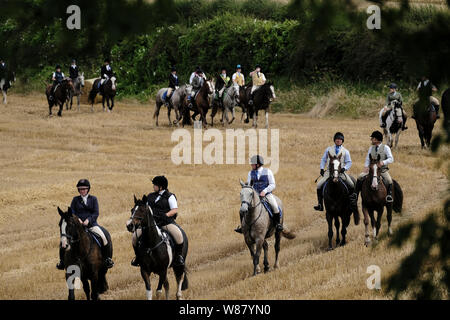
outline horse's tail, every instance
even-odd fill
[[[396,180],[393,180],[394,195],[393,210],[398,213],[401,213],[402,209],[403,201],[403,192],[400,186]]]
[[[289,239],[290,240],[295,238],[297,236],[292,232],[285,226],[283,226],[283,230],[281,231],[281,235],[287,239]]]

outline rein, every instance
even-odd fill
[[[249,202],[245,201],[242,201],[241,204],[244,203],[248,205],[248,207],[254,210],[255,209],[261,204],[261,198],[257,205],[253,206]],[[249,224],[249,231],[251,231],[251,228],[261,216],[263,211],[262,209],[260,213],[258,216],[253,222]],[[254,189],[252,187],[248,186],[244,186],[243,188],[251,188],[253,193],[254,193]],[[250,211],[249,209],[248,213]]]

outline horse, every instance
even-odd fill
[[[266,120],[265,123],[265,127],[268,128],[269,124],[268,118],[269,114],[268,115],[269,109],[269,105],[276,97],[273,84],[271,82],[267,82],[255,91],[253,95],[254,96],[253,101],[253,127],[257,128],[258,112],[260,110],[265,110],[265,116]]]
[[[249,123],[249,115],[250,113],[253,118],[253,113],[248,111],[253,110],[251,106],[248,103],[250,95],[251,90],[251,86],[239,86],[239,100],[238,105],[242,108],[241,121],[242,123],[244,114],[246,115],[245,123]]]
[[[207,112],[210,107],[209,99],[210,101],[209,95],[213,94],[215,89],[214,88],[214,84],[213,80],[208,80],[206,79],[197,93],[192,104],[193,104],[193,109],[194,113],[191,118],[195,121],[195,117],[200,114],[203,127],[207,126],[206,116]],[[188,107],[189,101],[188,103],[187,97],[191,94],[192,86],[188,86],[187,95],[184,100],[183,107],[183,126],[186,124],[191,124],[190,118],[190,108]]]
[[[218,98],[213,100],[211,117],[211,127],[214,123],[214,118],[219,108],[222,110],[222,117],[220,121],[225,126],[224,117],[227,124],[231,124],[235,118],[235,107],[239,102],[239,94],[238,90],[235,86],[227,87],[223,93],[222,100],[221,104]],[[230,121],[228,117],[228,112],[232,112],[232,118]]]
[[[66,104],[66,110],[69,110],[69,101],[70,103],[70,110],[72,109],[73,101],[73,97],[76,96],[77,98],[77,109],[79,112],[80,108],[80,98],[82,93],[82,89],[85,85],[84,80],[84,72],[76,78],[72,80],[74,89],[69,92],[69,96],[67,101]]]
[[[324,202],[326,211],[326,217],[328,225],[328,238],[329,242],[327,251],[333,250],[332,244],[333,232],[333,218],[336,229],[336,246],[344,246],[346,243],[346,237],[347,231],[346,229],[349,225],[352,212],[349,199],[349,192],[345,184],[338,175],[341,169],[341,161],[340,161],[342,154],[338,156],[332,156],[328,153],[329,159],[329,172],[332,173],[323,187]],[[358,211],[354,216],[354,221],[355,225],[358,225],[360,219]],[[339,233],[340,224],[339,217],[341,218],[342,224],[341,233],[342,237],[342,241],[340,240]],[[356,180],[352,181],[356,184]]]
[[[188,279],[186,273],[186,268],[183,266],[172,266],[172,259],[174,250],[170,243],[168,234],[157,226],[151,209],[147,202],[147,196],[144,195],[142,200],[139,200],[134,197],[134,207],[131,211],[131,216],[127,222],[126,226],[128,231],[135,234],[138,239],[138,245],[134,250],[140,262],[140,271],[146,287],[146,296],[148,300],[152,300],[152,293],[150,281],[151,272],[159,275],[159,280],[157,290],[157,299],[162,292],[162,286],[164,285],[166,301],[169,296],[169,283],[167,279],[167,273],[170,266],[173,269],[177,283],[177,291],[176,296],[178,300],[182,299],[182,291],[188,289]],[[188,249],[188,240],[184,230],[180,229],[183,235],[184,245],[182,252],[183,258],[186,260]]]
[[[88,96],[88,100],[91,104],[91,111],[94,112],[93,104],[94,104],[97,93],[100,93],[102,96],[102,101],[103,111],[105,111],[105,99],[107,103],[108,112],[111,112],[114,106],[114,98],[116,94],[116,78],[117,77],[113,76],[105,80],[102,86],[103,88],[101,92],[99,89],[99,84],[102,79],[96,79]],[[111,106],[109,105],[111,100]]]
[[[253,181],[247,184],[240,180],[241,189],[240,194],[241,205],[240,212],[243,217],[241,223],[245,241],[253,260],[253,277],[260,273],[259,260],[262,248],[264,251],[264,272],[267,273],[270,269],[268,259],[268,244],[266,240],[275,234],[275,260],[274,269],[279,269],[279,263],[278,257],[280,249],[281,235],[288,239],[294,239],[295,235],[285,226],[282,232],[276,231],[275,226],[267,211],[262,203],[258,193],[253,188]],[[283,210],[283,205],[280,199],[274,196],[281,210]],[[283,223],[284,217],[280,217],[280,223]]]
[[[397,148],[398,144],[399,137],[402,131],[403,123],[403,119],[402,115],[403,115],[402,103],[397,100],[392,100],[391,105],[392,109],[388,112],[386,120],[386,126],[384,129],[384,135],[386,138],[387,144],[391,148],[393,147],[394,143],[393,135],[395,135],[395,148]]]
[[[3,100],[3,104],[7,105],[7,92],[10,87],[11,89],[12,83],[16,81],[15,73],[13,72],[7,72],[6,78],[4,78],[0,79],[0,91],[2,92]]]
[[[437,118],[437,114],[435,109],[428,99],[421,99],[414,104],[414,117],[419,135],[420,140],[422,149],[430,147],[432,135],[433,128]]]
[[[57,115],[61,117],[62,115],[63,106],[67,99],[71,90],[74,90],[72,80],[66,76],[60,84],[58,84],[54,90],[53,99],[50,99],[51,95],[52,85],[48,84],[46,88],[46,94],[49,106],[49,116],[52,116],[52,109],[54,105],[59,105],[59,110]]]
[[[441,99],[442,112],[444,116],[444,122],[445,120],[444,129],[445,127],[448,133],[450,129],[449,123],[450,125],[450,88],[449,88],[444,91],[444,92]]]
[[[169,100],[168,113],[168,117],[169,125],[172,125],[170,114],[172,109],[175,109],[176,119],[172,123],[177,125],[181,118],[182,103],[186,95],[187,89],[187,85],[182,85],[174,91],[173,90],[172,95]],[[153,117],[156,121],[156,126],[158,126],[158,120],[160,109],[164,102],[163,96],[168,89],[169,88],[163,88],[158,91],[155,99],[156,105],[155,111]]]
[[[381,176],[381,171],[377,165],[380,160],[380,155],[375,159],[369,155],[370,162],[369,169],[369,173],[364,180],[361,187],[362,210],[364,215],[365,233],[365,245],[367,246],[371,243],[369,231],[369,217],[373,231],[373,236],[376,241],[381,227],[381,220],[384,209],[385,206],[387,211],[388,231],[388,235],[392,235],[393,233],[391,226],[392,218],[392,210],[399,213],[402,211],[403,199],[403,193],[401,188],[397,181],[393,180],[393,202],[390,203],[386,202],[387,190],[385,185]],[[374,211],[377,211],[377,218],[375,222]]]
[[[66,268],[66,281],[69,286],[69,291],[68,300],[74,300],[75,298],[73,286],[70,286],[69,282],[72,277],[69,270],[77,266],[81,272],[80,277],[87,300],[99,300],[99,295],[108,290],[108,284],[106,278],[107,269],[104,265],[100,246],[96,244],[94,239],[85,226],[79,222],[79,218],[73,214],[70,206],[67,212],[63,212],[58,206],[58,212],[61,217],[59,224],[60,230],[60,241],[62,250],[64,250],[64,264]],[[112,239],[106,229],[102,228],[109,242]]]

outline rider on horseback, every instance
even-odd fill
[[[401,106],[402,102],[403,104],[402,96],[397,90],[397,86],[394,82],[389,85],[389,92],[386,98],[386,104],[381,110],[379,114],[380,125],[381,129],[386,127],[386,120],[390,111],[393,109],[393,104],[392,104],[395,100],[399,102]],[[402,126],[402,130],[404,130],[408,129],[406,126],[406,121],[407,117],[406,113],[403,108],[401,108],[402,112],[403,123]]]
[[[79,75],[79,69],[77,65],[76,66],[76,61],[77,60],[73,59],[71,65],[69,69],[69,77],[73,80],[71,81],[75,82],[75,80]]]
[[[174,67],[171,68],[171,73],[169,76],[169,83],[168,88],[165,99],[164,104],[168,107],[173,93],[179,86],[179,80],[177,74],[176,68]]]
[[[258,89],[263,85],[265,84],[266,80],[265,76],[261,71],[261,67],[258,63],[258,65],[256,65],[255,70],[250,73],[250,75],[252,78],[252,86],[250,95],[251,95],[250,99],[248,103],[249,105],[253,105],[254,92]]]
[[[152,181],[154,192],[148,195],[148,204],[152,210],[156,224],[160,228],[166,231],[171,235],[175,242],[174,263],[175,266],[184,266],[184,259],[182,253],[184,244],[183,235],[181,231],[175,222],[178,211],[178,206],[175,194],[171,193],[167,190],[168,184],[167,178],[163,176],[155,176]],[[136,257],[135,257],[131,263],[134,266],[139,266],[139,262]]]
[[[245,85],[245,80],[244,76],[241,72],[241,66],[239,63],[236,68],[236,71],[232,76],[233,85],[236,87],[236,92],[239,92],[239,87]]]
[[[352,210],[356,215],[358,211],[357,204],[357,196],[354,191],[355,187],[354,183],[352,179],[347,173],[351,168],[352,164],[350,153],[347,149],[342,146],[344,142],[344,135],[340,132],[336,132],[333,138],[335,145],[327,148],[324,153],[320,165],[320,175],[322,176],[317,185],[317,191],[318,205],[313,207],[316,211],[324,211],[323,198],[323,192],[322,188],[330,176],[330,173],[328,164],[329,158],[329,154],[332,156],[337,156],[341,155],[340,159],[341,165],[341,171],[339,172],[339,176],[342,182],[346,185]]]
[[[99,210],[98,201],[96,197],[92,195],[89,195],[90,187],[90,182],[86,179],[80,179],[76,186],[80,195],[73,198],[71,205],[72,212],[79,218],[80,223],[84,225],[91,232],[101,238],[103,246],[101,247],[102,255],[106,267],[110,268],[114,266],[114,263],[112,259],[112,247],[110,241],[108,241],[103,231],[97,223],[97,219],[99,215]],[[60,247],[60,261],[57,265],[58,269],[62,270],[65,268],[63,260],[64,250]]]
[[[203,84],[206,79],[206,77],[202,70],[199,66],[197,66],[196,71],[191,74],[189,82],[192,87],[193,91],[187,98],[189,103],[188,106],[191,110],[193,108],[192,99],[192,97],[196,98],[195,97],[198,91],[199,91]]]
[[[263,167],[264,163],[263,157],[259,155],[254,155],[251,159],[251,164],[252,170],[248,174],[247,185],[252,183],[253,189],[259,193],[260,198],[265,198],[266,202],[271,206],[273,214],[273,221],[277,231],[279,232],[283,230],[283,226],[280,222],[280,213],[278,205],[275,198],[272,193],[276,186],[274,176],[271,170]],[[242,233],[242,228],[243,227],[239,226],[234,230],[239,233]],[[239,219],[242,221],[242,214]]]
[[[428,100],[435,109],[436,111],[436,118],[438,119],[440,118],[439,113],[439,108],[440,104],[438,99],[432,96],[433,92],[436,92],[437,90],[436,86],[429,80],[427,76],[424,75],[418,85],[417,90],[419,97],[420,100]],[[413,115],[414,120],[415,119],[415,115]]]
[[[216,89],[218,93],[218,99],[222,104],[223,102],[223,94],[230,80],[230,79],[227,75],[226,69],[224,66],[221,70],[221,72],[217,78],[216,83]]]
[[[55,71],[52,75],[52,80],[53,82],[52,87],[50,92],[51,94],[49,98],[49,100],[53,100],[54,98],[54,93],[57,87],[61,84],[65,77],[64,73],[61,70],[61,69],[60,65],[57,65],[55,69]]]
[[[106,59],[104,60],[104,64],[101,68],[101,82],[100,80],[98,89],[101,90],[102,87],[105,82],[109,79],[114,76],[114,73],[110,64],[110,60],[109,59]]]
[[[360,174],[357,181],[356,190],[357,196],[361,190],[363,180],[366,178],[369,173],[370,157],[375,160],[380,155],[380,160],[377,165],[381,170],[381,175],[386,186],[387,191],[386,202],[391,203],[393,202],[392,191],[393,182],[391,177],[388,171],[389,170],[388,165],[394,162],[390,147],[382,143],[383,138],[383,134],[379,131],[374,131],[371,135],[371,140],[372,146],[370,147],[365,160],[364,168],[364,172]]]

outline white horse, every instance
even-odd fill
[[[386,126],[384,129],[384,135],[386,138],[386,144],[392,148],[394,144],[394,140],[393,135],[395,135],[395,144],[394,148],[397,148],[398,144],[399,137],[402,131],[403,123],[403,116],[402,118],[403,113],[402,104],[397,100],[393,100],[389,107],[383,108],[380,112],[380,118],[387,113],[387,117],[385,122]]]
[[[7,93],[8,89],[12,86],[12,82],[15,82],[16,80],[15,74],[13,72],[12,75],[12,79],[11,77],[7,77],[10,79],[5,79],[7,78],[0,79],[0,89],[2,93],[3,99],[3,104],[7,105]]]
[[[79,112],[80,108],[80,98],[82,93],[82,89],[85,85],[84,79],[84,72],[76,78],[73,82],[74,90],[69,92],[69,96],[67,101],[66,104],[66,110],[68,110],[69,108],[69,100],[70,102],[70,110],[71,108],[72,110],[73,101],[73,97],[76,96],[77,98],[77,109]]]

